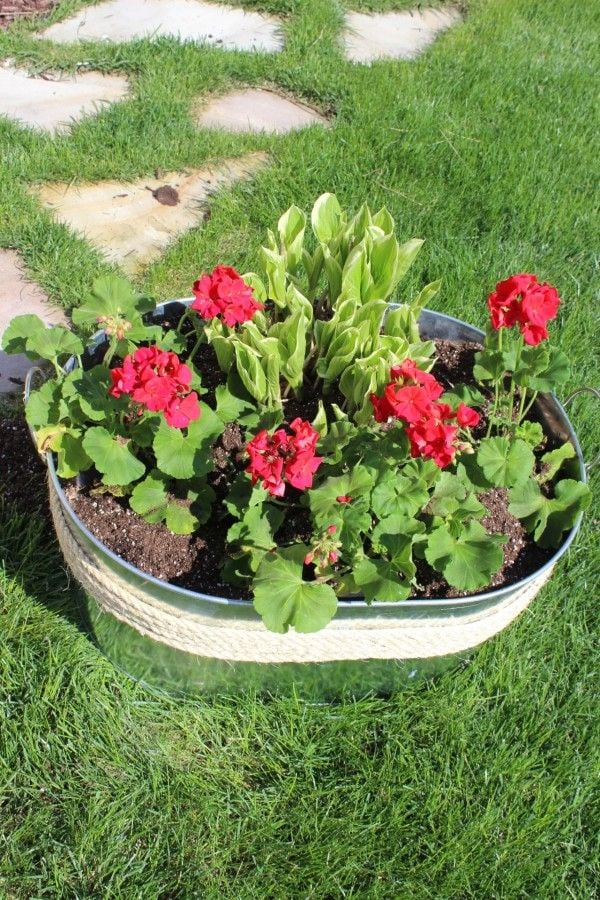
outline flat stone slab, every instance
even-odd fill
[[[53,214],[57,220],[67,225],[87,239],[110,260],[117,263],[129,274],[134,273],[159,256],[176,237],[201,222],[208,210],[208,199],[215,192],[240,180],[250,178],[269,161],[268,153],[256,152],[203,169],[166,173],[162,179],[145,178],[130,184],[114,181],[89,184],[54,183],[30,189]]]
[[[0,249],[0,339],[11,320],[17,315],[36,314],[50,325],[65,322],[64,314],[57,308],[48,304],[46,296],[39,286],[27,280],[21,259],[17,251],[9,249]],[[10,393],[21,389],[27,371],[34,363],[24,355],[8,355],[0,350],[0,394]]]
[[[457,8],[450,7],[442,9],[429,9],[377,14],[366,14],[355,12],[347,13],[345,17],[346,29],[344,35],[345,57],[352,62],[369,64],[375,60],[389,58],[412,59],[420,55],[439,33],[461,20],[461,14]]]
[[[57,76],[31,77],[23,70],[0,65],[0,114],[16,120],[23,124],[54,132],[67,130],[72,123],[84,116],[97,114],[103,105],[121,100],[129,92],[129,83],[125,77],[91,72],[71,77]]]
[[[282,50],[283,42],[279,21],[267,15],[225,5],[192,0],[110,0],[94,6],[86,6],[73,16],[50,26],[40,36],[57,42],[96,41],[126,42],[133,39],[172,36],[184,41],[204,42],[217,45],[226,49],[276,52]]]
[[[275,92],[262,89],[246,89],[232,92],[212,100],[198,111],[196,122],[203,127],[224,129],[239,132],[258,132],[263,131],[280,134],[303,128],[313,124],[328,125],[327,119],[308,106],[291,100]]]

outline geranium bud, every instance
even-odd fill
[[[345,504],[351,502],[352,498],[351,496],[347,495],[341,495],[335,498],[338,503]]]
[[[327,527],[327,534],[332,535],[336,533],[337,531],[337,525],[333,524]]]
[[[304,564],[308,566],[312,564],[314,559],[314,551],[310,551],[305,555],[304,560]]]
[[[339,557],[337,551],[333,550],[329,552],[329,561],[331,564],[335,564],[338,560]]]

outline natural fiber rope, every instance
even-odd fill
[[[282,635],[269,632],[259,618],[238,620],[221,614],[217,603],[213,614],[207,615],[204,611],[192,612],[161,601],[143,588],[143,575],[138,585],[133,585],[108,566],[76,530],[64,512],[54,489],[50,483],[50,506],[60,545],[67,564],[84,589],[98,602],[102,610],[158,642],[198,656],[239,662],[274,663],[304,662],[309,663],[345,660],[375,659],[408,660],[455,654],[471,649],[501,631],[525,609],[551,575],[551,569],[488,609],[462,612],[455,610],[435,617],[412,615],[395,618],[381,616],[376,609],[365,609],[362,616],[348,620],[336,618],[323,630],[314,634],[299,634],[292,630]]]

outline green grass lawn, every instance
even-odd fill
[[[597,509],[589,512],[579,538],[530,610],[476,654],[469,665],[424,687],[394,696],[312,707],[296,698],[219,697],[196,701],[157,699],[113,669],[77,627],[76,594],[33,496],[28,514],[0,505],[0,819],[0,898],[17,898],[385,898],[447,900],[458,898],[595,898],[600,884],[599,554]],[[417,62],[380,62],[369,68],[345,64],[336,43],[343,9],[335,0],[266,0],[246,6],[285,13],[286,50],[278,56],[226,52],[168,41],[63,47],[37,41],[25,22],[0,35],[0,56],[35,68],[85,66],[130,75],[132,96],[54,140],[0,120],[0,245],[19,248],[32,275],[58,304],[71,308],[106,264],[86,243],[55,223],[27,192],[28,184],[49,180],[136,178],[264,148],[272,153],[272,166],[214,200],[210,222],[180,239],[138,284],[161,299],[188,294],[192,280],[219,261],[251,269],[266,227],[293,202],[308,209],[320,192],[334,190],[344,205],[387,204],[404,235],[428,239],[406,289],[443,276],[444,288],[436,307],[479,325],[486,319],[484,298],[498,280],[516,271],[533,271],[556,286],[564,301],[552,333],[574,362],[571,388],[598,381],[598,242],[597,49],[600,8],[590,0],[472,0],[465,23],[442,36]],[[194,128],[188,112],[196,97],[243,83],[288,89],[334,116],[333,128],[277,137],[219,134]],[[585,399],[572,411],[588,459],[600,442],[597,408]],[[405,0],[362,0],[355,8],[406,8]],[[80,4],[65,0],[54,15]]]

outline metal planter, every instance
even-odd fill
[[[550,576],[558,559],[565,553],[578,531],[581,516],[551,559],[532,575],[510,586],[459,599],[411,599],[394,604],[352,600],[340,601],[335,619],[321,633],[276,635],[267,631],[250,603],[193,592],[153,578],[113,554],[86,528],[70,506],[48,456],[50,505],[60,545],[70,569],[81,585],[90,632],[100,649],[121,669],[149,686],[175,693],[233,693],[248,689],[273,692],[297,691],[302,697],[318,701],[346,695],[360,696],[372,692],[389,692],[458,664],[472,649],[507,626],[531,601]],[[483,332],[458,320],[436,312],[424,311],[420,321],[422,337],[475,341],[483,339]],[[580,479],[586,481],[586,469],[577,437],[562,405],[551,394],[538,399],[538,410],[561,441],[569,439],[575,446]],[[156,308],[159,316],[165,311],[163,306]]]

